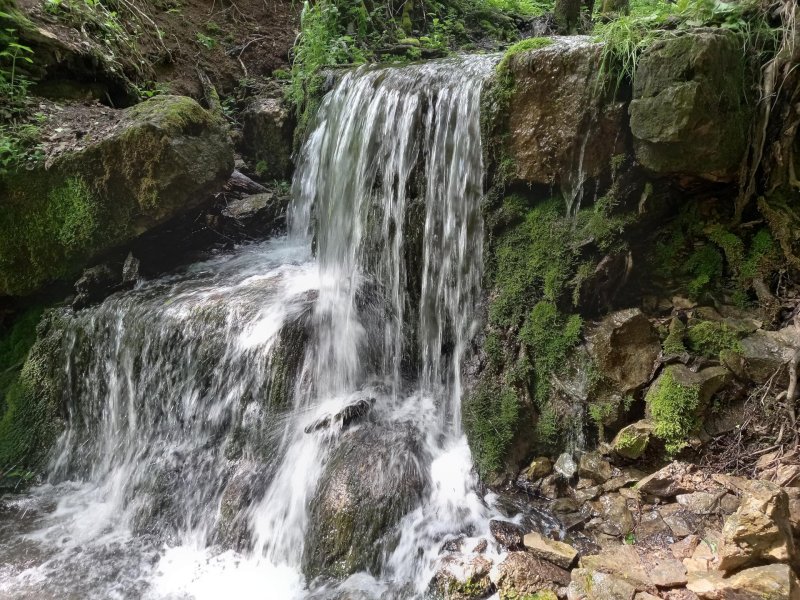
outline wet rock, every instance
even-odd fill
[[[489,524],[490,532],[494,538],[503,549],[510,550],[521,550],[524,548],[523,543],[524,529],[518,525],[507,521],[498,520],[492,519]]]
[[[555,462],[554,467],[555,472],[563,477],[563,478],[568,480],[573,478],[577,472],[578,466],[570,453],[562,453]]]
[[[650,322],[639,309],[627,309],[610,314],[588,334],[590,342],[590,352],[603,376],[614,382],[624,395],[641,387],[649,381],[656,361],[661,351],[658,337]]]
[[[624,146],[624,137],[617,134],[623,130],[624,112],[620,104],[605,102],[602,94],[596,94],[594,85],[600,58],[600,45],[574,38],[566,39],[554,38],[554,43],[543,48],[514,55],[508,64],[514,83],[508,109],[508,150],[516,169],[515,177],[529,183],[549,185],[560,183],[566,190],[571,187],[570,177],[579,170],[590,178],[599,176],[607,170],[612,156]]]
[[[599,501],[600,507],[600,517],[589,524],[594,530],[598,531],[610,536],[617,537],[625,536],[633,530],[634,524],[633,516],[628,508],[625,498],[617,494],[609,494],[601,497]]]
[[[360,420],[368,414],[375,402],[375,398],[362,398],[346,406],[342,409],[334,414],[326,416],[313,422],[304,429],[305,433],[310,433],[335,426],[343,429]]]
[[[800,600],[800,585],[796,576],[787,564],[775,564],[745,569],[727,578],[722,572],[716,571],[697,577],[692,577],[688,584],[687,588],[696,594],[703,600]]]
[[[224,187],[225,192],[231,193],[237,196],[242,196],[253,195],[263,193],[268,191],[266,187],[254,181],[239,171],[239,164],[241,161],[236,160],[236,168],[232,173]]]
[[[556,513],[569,513],[578,511],[580,507],[579,503],[570,498],[558,498],[549,505],[550,510]]]
[[[293,147],[294,121],[291,110],[282,98],[274,95],[266,95],[253,98],[242,113],[242,141],[241,148],[242,154],[252,162],[259,177],[264,180],[277,179],[287,179],[292,173],[291,155]]]
[[[600,454],[596,452],[586,452],[581,456],[578,471],[580,477],[586,478],[598,483],[604,483],[612,477],[612,468],[609,462],[602,458]]]
[[[750,86],[744,79],[745,70],[741,68],[742,42],[734,33],[717,30],[705,30],[679,36],[671,36],[653,44],[645,51],[637,64],[630,113],[630,127],[634,137],[634,147],[638,161],[649,170],[659,173],[686,173],[713,180],[729,180],[735,176],[746,146],[750,110],[745,92]]]
[[[554,500],[562,496],[565,488],[564,478],[558,474],[554,473],[542,479],[533,489],[533,492],[545,499]]]
[[[419,446],[411,427],[395,426],[391,429],[377,426],[366,426],[345,433],[326,465],[315,496],[311,502],[309,513],[309,526],[303,558],[303,571],[310,579],[322,574],[339,579],[364,569],[376,574],[383,550],[390,547],[394,540],[388,534],[391,527],[420,501],[425,482],[425,476],[420,467]]]
[[[529,479],[534,480],[545,477],[551,473],[553,469],[553,463],[548,457],[536,457],[530,464],[526,470],[526,474]]]
[[[629,583],[611,574],[584,568],[572,570],[572,578],[567,590],[567,600],[633,600],[637,589]]]
[[[106,264],[102,264],[85,270],[82,275],[75,284],[76,296],[72,304],[73,310],[79,310],[100,302],[116,290],[120,286],[121,282],[120,276]]]
[[[123,264],[121,282],[124,287],[134,287],[140,276],[140,270],[141,264],[140,260],[135,257],[133,253],[129,252]]]
[[[0,295],[26,295],[51,281],[70,277],[82,266],[106,252],[129,242],[173,218],[199,207],[221,189],[233,169],[233,153],[224,127],[192,99],[167,95],[156,97],[114,114],[113,123],[95,135],[80,150],[51,154],[46,166],[0,178],[0,196],[6,200],[0,219]]]
[[[572,546],[566,543],[547,538],[536,532],[532,532],[524,535],[524,547],[530,552],[539,558],[543,559],[565,569],[570,569],[577,559],[578,553]]]
[[[249,514],[247,510],[253,502],[260,498],[267,486],[268,480],[262,466],[254,462],[244,461],[237,466],[236,470],[224,489],[220,503],[219,516],[214,535],[216,541],[224,546],[240,550],[244,550],[250,547],[251,539],[249,527]]]
[[[572,493],[575,500],[579,505],[597,498],[603,493],[603,487],[598,485],[578,490],[574,490]]]
[[[566,586],[570,580],[569,572],[528,552],[510,552],[500,565],[489,574],[497,589],[501,598],[520,598],[547,590],[556,591],[559,587]]]
[[[288,204],[288,197],[271,192],[264,192],[230,201],[220,214],[231,223],[232,233],[245,233],[249,235],[258,235],[272,233],[284,229],[286,224],[286,212]]]
[[[489,578],[489,573],[492,567],[492,561],[484,556],[448,556],[443,559],[431,583],[431,588],[437,595],[445,600],[473,600],[490,597],[494,586]]]
[[[615,453],[624,458],[635,460],[641,457],[647,449],[653,430],[652,424],[646,420],[641,420],[624,427],[620,430],[611,442],[611,447]]]
[[[795,559],[796,550],[789,519],[788,495],[778,486],[770,482],[757,480],[749,483],[747,491],[742,498],[739,509],[727,519],[723,528],[723,539],[719,551],[719,569],[728,573],[750,565],[768,562],[788,562]]]

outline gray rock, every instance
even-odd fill
[[[242,113],[242,138],[241,151],[255,166],[259,177],[265,180],[272,179],[286,179],[290,176],[292,167],[291,156],[293,147],[294,121],[291,110],[282,97],[275,95],[266,95],[253,98]]]
[[[524,529],[520,526],[507,521],[493,519],[489,523],[490,532],[494,538],[503,549],[510,550],[520,550],[524,549],[523,543]]]
[[[612,468],[609,462],[604,459],[598,452],[586,452],[581,455],[578,471],[580,477],[587,478],[597,483],[604,483],[612,477]]]
[[[562,453],[555,462],[554,467],[555,472],[568,480],[573,478],[577,472],[578,466],[571,453]]]

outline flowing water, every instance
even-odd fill
[[[482,228],[480,209],[483,176],[479,122],[480,90],[496,59],[492,57],[467,57],[391,69],[363,68],[347,73],[325,98],[314,127],[300,154],[293,189],[289,235],[244,247],[109,298],[98,307],[61,315],[65,322],[57,368],[62,376],[68,426],[54,449],[46,483],[22,495],[7,498],[0,514],[0,597],[17,599],[152,598],[422,598],[445,540],[485,535],[495,501],[480,494],[461,424],[461,365],[475,330],[481,278]],[[330,558],[331,524],[347,510],[356,524],[343,552]]]

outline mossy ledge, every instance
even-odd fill
[[[23,296],[33,293],[49,282],[73,276],[85,263],[112,248],[128,242],[152,228],[200,204],[221,187],[233,169],[233,153],[224,128],[193,99],[175,96],[160,96],[121,112],[120,119],[102,138],[83,149],[66,152],[54,158],[49,166],[41,165],[31,171],[20,171],[0,179],[0,195],[3,199],[0,214],[0,296]]]

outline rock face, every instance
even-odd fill
[[[782,564],[775,564],[747,569],[727,578],[722,576],[721,572],[713,572],[690,581],[687,588],[703,600],[800,600],[800,585],[796,576],[788,565]]]
[[[366,425],[362,428],[346,433],[327,464],[310,508],[308,531],[303,559],[303,570],[309,579],[322,575],[338,578],[342,578],[361,570],[376,570],[383,550],[392,544],[391,536],[386,535],[390,528],[420,500],[425,481],[420,465],[418,445],[411,428],[398,427],[392,430]]]
[[[745,79],[746,68],[743,64],[741,42],[736,34],[707,30],[685,35],[669,37],[652,45],[641,57],[635,74],[633,96],[630,106],[630,127],[634,137],[634,147],[638,161],[647,168],[658,173],[681,173],[694,175],[713,180],[726,180],[734,176],[745,149],[750,114],[744,90],[749,88]]]
[[[213,116],[188,97],[159,96],[118,113],[119,120],[81,149],[50,156],[48,167],[15,174],[0,180],[0,196],[4,205],[0,218],[0,295],[27,295],[48,282],[74,274],[83,264],[105,251],[123,244],[178,215],[196,207],[222,187],[233,168],[233,153],[225,131]]]
[[[626,309],[608,315],[590,334],[591,345],[590,352],[598,367],[606,377],[616,383],[622,393],[628,393],[644,385],[650,378],[654,363],[660,352],[658,337],[647,317],[638,309]]]
[[[620,106],[605,104],[598,94],[597,76],[599,65],[601,45],[574,38],[565,41],[554,37],[555,43],[536,50],[520,53],[511,58],[509,68],[513,76],[514,88],[509,107],[509,134],[508,150],[516,165],[516,177],[529,183],[550,185],[555,183],[568,184],[567,178],[580,169],[591,178],[609,169],[610,159],[616,151],[616,146],[624,141],[618,133],[623,130],[624,112]]]
[[[789,515],[788,495],[777,485],[766,481],[751,481],[737,511],[726,520],[723,530],[723,542],[720,549],[719,569],[728,573],[746,566],[767,562],[788,562],[796,556]]]
[[[268,95],[254,98],[242,113],[242,128],[243,138],[241,148],[243,154],[251,159],[259,176],[264,179],[285,179],[290,177],[292,168],[291,155],[293,144],[294,121],[291,112],[282,99]]]
[[[570,579],[569,572],[549,562],[540,559],[528,552],[510,552],[505,559],[490,575],[501,597],[511,599],[529,597],[547,590],[554,591],[559,587],[567,585]]]

